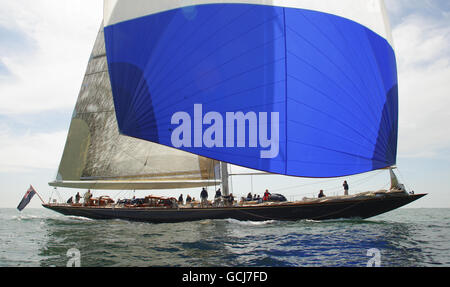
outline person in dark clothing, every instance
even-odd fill
[[[326,197],[325,196],[323,192],[323,190],[320,190],[319,195],[318,193],[318,198]]]
[[[192,203],[191,202],[192,200],[190,196],[191,195],[187,195],[186,200],[186,204]]]
[[[348,195],[349,185],[348,187],[347,181],[344,181],[343,185],[344,189],[344,195]]]
[[[234,197],[232,193],[231,193],[229,197],[229,204],[232,205],[233,205],[234,201]]]
[[[75,203],[77,203],[78,204],[81,198],[81,196],[78,191],[75,197]]]
[[[206,205],[207,203],[208,193],[206,189],[207,188],[203,188],[200,195],[201,199],[201,201],[202,205]]]
[[[216,192],[215,197],[216,198],[220,198],[222,196],[220,187]]]
[[[247,196],[247,201],[252,201],[253,199],[252,194],[249,192]]]
[[[214,199],[214,206],[216,207],[220,206],[220,205],[222,201],[222,195],[220,187],[216,192]]]
[[[182,206],[183,202],[183,195],[182,193],[179,197],[178,202],[178,204],[181,204]]]
[[[71,197],[67,200],[67,204],[72,204],[73,202],[73,197]]]

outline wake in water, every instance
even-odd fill
[[[64,218],[64,216],[58,215],[50,216],[46,214],[36,215],[25,214],[22,214],[18,215],[14,215],[7,218],[6,219],[17,221],[30,221],[35,220],[54,219],[60,219]],[[4,219],[6,218],[1,218]]]
[[[225,221],[232,224],[236,224],[246,226],[259,226],[273,224],[278,222],[280,222],[275,220],[259,221],[242,221],[234,219],[228,218],[230,219],[225,219]]]
[[[94,219],[86,218],[88,217],[76,216],[67,216],[67,218],[79,221],[95,221]]]

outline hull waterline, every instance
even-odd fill
[[[427,194],[420,194],[416,195],[411,195],[387,197],[359,200],[349,200],[315,203],[301,203],[230,207],[218,208],[171,208],[107,207],[76,207],[67,205],[47,204],[43,204],[44,207],[68,216],[79,216],[94,219],[117,219],[155,223],[168,223],[175,222],[194,221],[208,219],[226,219],[230,218],[238,220],[259,221],[273,220],[290,221],[309,219],[312,220],[320,220],[348,218],[369,218],[395,209],[408,204],[426,195]]]

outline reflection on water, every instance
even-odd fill
[[[81,266],[365,266],[370,258],[367,254],[368,249],[377,248],[381,254],[381,266],[450,266],[449,238],[450,239],[449,210],[437,212],[431,209],[414,211],[402,209],[368,220],[301,221],[295,222],[268,221],[264,222],[244,222],[230,219],[226,220],[209,220],[171,224],[153,224],[111,220],[104,221],[62,216],[38,209],[21,216],[11,211],[0,210],[2,224],[0,228],[0,266],[66,266],[69,259],[66,254],[69,249],[76,248],[81,252]]]

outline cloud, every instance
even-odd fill
[[[5,26],[0,21],[0,57],[10,56],[14,54],[21,53],[30,49],[34,48],[34,41],[25,33],[15,27],[11,27]]]
[[[414,14],[426,15],[431,18],[437,19],[443,17],[448,19],[449,15],[450,7],[450,1],[446,0],[384,0],[390,15],[390,19],[391,23],[395,26],[402,23],[404,21],[404,17]]]
[[[450,113],[448,109],[450,105],[450,28],[442,18],[436,18],[416,13],[403,16],[401,22],[393,28],[393,34],[396,50],[398,67],[400,107],[399,116],[399,157],[416,157],[431,158],[439,156],[445,156],[450,159],[449,149],[450,151],[450,134],[445,127],[446,123],[450,122]]]
[[[6,79],[10,74],[10,73],[7,67],[3,64],[1,60],[0,61],[0,82],[2,79]]]
[[[24,172],[36,169],[49,169],[56,170],[58,166],[60,157],[56,156],[57,154],[62,155],[62,151],[68,131],[61,131],[46,133],[33,133],[29,131],[18,135],[14,134],[6,125],[0,125],[0,172]]]
[[[2,43],[0,53],[3,69],[14,75],[14,79],[7,81],[0,81],[0,114],[15,114],[39,112],[71,107],[74,106],[83,77],[92,47],[102,19],[102,1],[85,0],[81,1],[53,1],[49,0],[35,1],[18,0],[14,1],[0,0],[0,26],[4,34],[9,36],[7,43]],[[21,52],[11,52],[11,50],[17,51],[19,46]]]

